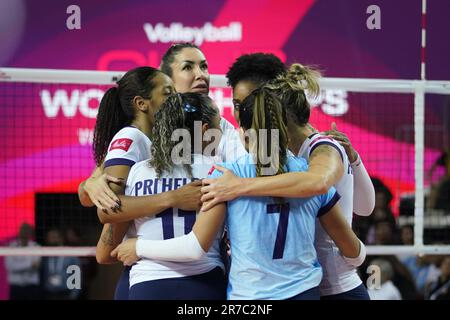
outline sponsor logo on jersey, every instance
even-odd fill
[[[126,138],[122,138],[113,141],[109,150],[110,151],[117,149],[122,149],[120,150],[128,151],[128,150],[134,140]]]
[[[215,166],[212,166],[208,172],[208,175],[210,175],[214,172],[215,168]]]

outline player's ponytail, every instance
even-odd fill
[[[107,90],[100,103],[94,133],[93,142],[94,158],[98,166],[102,163],[108,151],[107,149],[112,139],[117,132],[124,127],[131,124],[135,118],[137,113],[137,109],[133,101],[136,96],[140,96],[146,98],[150,98],[150,93],[156,86],[154,79],[161,71],[151,67],[139,67],[129,71],[117,82],[117,86]]]
[[[269,88],[263,87],[256,90],[244,100],[240,107],[240,126],[246,130],[252,129],[256,136],[252,136],[254,141],[250,141],[249,151],[256,159],[256,168],[257,176],[281,174],[285,172],[284,167],[287,161],[288,135],[286,123],[286,114],[277,96]],[[269,157],[269,163],[263,160]],[[277,135],[278,139],[271,140],[276,137],[272,135]]]
[[[133,118],[126,115],[122,108],[117,87],[112,87],[106,91],[100,103],[98,111],[97,119],[94,131],[93,142],[94,156],[97,167],[102,163],[107,153],[108,146],[115,134],[122,128],[133,120]]]
[[[291,65],[287,73],[280,76],[266,85],[268,87],[275,91],[287,113],[290,120],[293,120],[296,125],[304,126],[309,122],[310,112],[310,105],[306,97],[316,98],[320,93],[320,89],[318,81],[321,75],[319,71],[311,67],[296,63]]]
[[[319,71],[311,67],[302,65],[298,63],[293,63],[289,68],[288,72],[285,76],[287,79],[288,85],[292,87],[294,90],[298,90],[307,91],[308,97],[317,97],[320,93],[320,89],[318,81],[321,75]]]

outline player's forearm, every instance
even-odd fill
[[[375,205],[375,193],[373,185],[371,180],[359,156],[356,161],[352,165],[353,172],[354,178],[354,193],[353,210],[357,215],[364,216],[369,216],[373,212]]]
[[[352,233],[348,232],[346,236],[343,240],[340,239],[335,241],[335,242],[343,256],[350,258],[355,258],[359,255],[360,251],[360,242],[359,240],[354,233]]]
[[[195,261],[201,259],[212,246],[217,236],[218,232],[222,229],[226,211],[226,207],[224,203],[220,203],[211,209],[207,211],[199,213],[191,232],[189,234],[167,240],[154,240],[138,239],[136,243],[136,253],[139,257],[143,258],[170,261],[180,261],[178,262]]]
[[[359,256],[360,252],[360,242],[359,240],[350,227],[348,223],[343,216],[339,205],[337,204],[326,213],[319,217],[320,222],[323,228],[334,242],[339,249],[342,255],[348,258],[354,258]]]
[[[196,221],[192,229],[200,245],[205,252],[207,252],[213,244],[219,231],[223,231],[223,225],[226,213],[226,206],[224,203],[220,203],[207,211],[201,212],[197,215]]]
[[[82,206],[86,207],[90,207],[94,206],[94,204],[91,200],[88,193],[86,192],[85,187],[84,189],[87,180],[83,180],[79,185],[78,190],[79,199]],[[103,173],[103,165],[99,166],[97,166],[91,174],[91,175],[88,179],[92,178],[96,178]]]
[[[121,204],[120,208],[116,212],[106,213],[100,210],[97,210],[98,216],[101,223],[114,223],[130,221],[139,218],[151,216],[158,214],[167,209],[173,207],[175,202],[174,197],[174,191],[170,191],[159,194],[137,197],[120,195],[119,197]]]
[[[189,234],[166,240],[156,240],[138,239],[136,243],[136,255],[142,258],[157,260],[180,262],[198,261],[207,253],[202,248],[193,231],[189,233]]]
[[[90,207],[94,206],[94,204],[87,193],[84,188],[86,181],[82,181],[84,182],[81,182],[78,188],[78,194],[81,205],[85,207]]]
[[[98,263],[103,264],[110,264],[118,261],[110,255],[112,251],[115,247],[121,243],[129,227],[129,223],[127,222],[125,223],[109,224],[105,224],[102,230],[102,232],[96,247],[96,258]]]
[[[330,178],[325,175],[321,175],[309,172],[291,172],[285,174],[267,177],[263,177],[242,179],[242,187],[239,191],[239,196],[267,196],[292,198],[301,197],[307,197],[325,193],[332,186]]]

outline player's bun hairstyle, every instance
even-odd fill
[[[194,44],[190,43],[186,42],[188,43],[180,43],[174,44],[167,50],[163,56],[162,61],[160,66],[160,70],[170,77],[172,78],[173,72],[171,65],[173,63],[176,56],[181,51],[185,48],[193,48],[198,49],[200,52],[201,50],[199,47]]]
[[[296,125],[304,126],[309,122],[310,112],[310,105],[307,99],[307,96],[314,98],[320,95],[320,89],[318,81],[321,75],[321,74],[318,70],[311,67],[296,63],[291,65],[287,73],[279,76],[274,80],[270,81],[266,86],[275,91],[287,113],[288,119],[293,120]]]
[[[276,56],[272,54],[260,53],[241,55],[232,65],[226,75],[229,84],[233,89],[237,84],[237,83],[244,80],[253,82],[259,86],[268,81],[274,79],[278,76],[286,73],[286,67],[282,61]]]
[[[206,94],[192,93],[178,93],[170,96],[165,101],[155,115],[155,121],[153,129],[153,139],[151,149],[151,157],[148,164],[155,169],[158,177],[164,172],[172,173],[175,164],[172,157],[173,152],[179,156],[181,150],[173,149],[180,144],[179,140],[173,141],[172,136],[176,129],[187,129],[191,137],[191,153],[201,153],[203,150],[194,150],[194,125],[196,120],[203,124],[207,123],[212,129],[214,118],[218,115],[218,110],[211,99]],[[181,163],[191,179],[192,177],[191,158],[189,157],[189,163]]]
[[[101,165],[107,153],[109,144],[116,133],[125,126],[130,125],[135,118],[137,109],[134,105],[133,101],[136,96],[140,96],[146,98],[150,98],[150,92],[155,88],[155,84],[153,80],[161,71],[151,67],[139,67],[129,71],[117,82],[117,86],[108,89],[102,98],[99,108],[93,138],[93,144],[94,158],[97,166]]]
[[[279,100],[272,90],[262,87],[252,92],[243,102],[240,106],[239,110],[240,118],[240,126],[245,130],[251,129],[257,136],[253,138],[253,142],[257,144],[249,147],[249,152],[256,155],[256,171],[258,177],[262,175],[262,168],[266,166],[260,161],[269,155],[272,172],[276,174],[281,174],[285,172],[284,167],[287,161],[288,137],[286,113]],[[274,142],[279,144],[272,148],[272,134],[274,134],[271,129],[278,130],[278,141]],[[261,143],[260,135],[267,135],[266,143]]]

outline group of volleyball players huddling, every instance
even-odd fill
[[[320,95],[318,70],[295,63],[288,67],[275,55],[262,53],[242,55],[233,64],[226,75],[233,92],[234,114],[239,130],[219,115],[220,111],[209,95],[208,63],[200,48],[188,42],[171,46],[163,57],[160,68],[141,67],[128,71],[104,96],[100,104],[94,135],[94,156],[97,166],[91,176],[79,186],[80,202],[85,206],[96,206],[99,219],[104,225],[97,246],[98,263],[113,263],[120,261],[126,266],[116,286],[115,299],[370,299],[356,269],[365,259],[365,246],[351,230],[352,214],[369,215],[373,210],[375,195],[370,179],[358,154],[352,147],[346,135],[334,128],[326,133],[320,133],[309,123],[310,111],[309,97]]]

